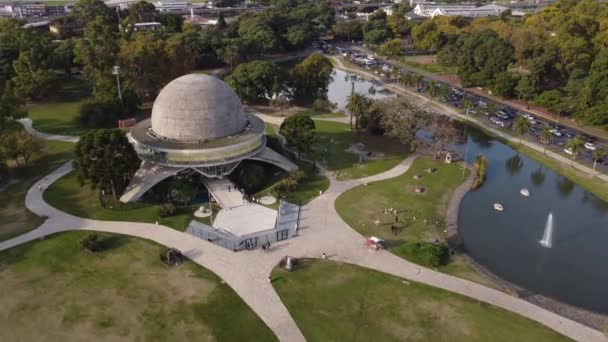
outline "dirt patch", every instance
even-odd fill
[[[407,59],[408,61],[420,64],[434,64],[436,63],[436,59],[434,55],[419,55],[421,56],[416,56],[408,57]]]

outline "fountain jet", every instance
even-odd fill
[[[542,246],[546,248],[550,248],[552,247],[553,225],[553,217],[552,213],[549,213],[546,224],[542,239],[539,242]]]

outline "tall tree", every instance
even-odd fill
[[[140,161],[132,145],[128,140],[124,132],[118,129],[100,129],[88,133],[81,137],[75,148],[75,153],[74,166],[77,177],[81,184],[88,183],[92,189],[98,189],[111,194],[117,200],[122,191],[125,189],[132,177],[138,168]]]
[[[15,161],[16,165],[19,167],[27,166],[32,156],[40,151],[42,147],[40,141],[22,129],[18,129],[3,133],[0,139],[0,154]]]
[[[513,130],[520,138],[520,144],[522,141],[523,135],[529,132],[531,126],[530,121],[526,118],[522,116],[518,116],[515,120],[513,124]]]
[[[311,102],[319,98],[326,98],[327,90],[333,69],[333,65],[329,59],[318,53],[313,53],[294,67],[291,71],[291,80],[295,102]]]
[[[507,68],[513,60],[513,48],[510,43],[491,30],[483,30],[466,36],[462,36],[459,40],[460,50],[458,61],[458,73],[464,86],[475,86],[492,85],[495,75],[507,70]]]
[[[354,127],[355,131],[359,131],[359,122],[362,116],[364,115],[370,104],[369,99],[363,95],[357,92],[353,92],[348,98],[346,108],[350,114],[350,128],[353,129],[353,117],[355,120],[355,125]]]
[[[171,80],[187,73],[194,67],[194,57],[189,49],[176,40],[162,40],[152,35],[142,34],[137,34],[133,41],[124,41],[121,43],[120,56],[123,71],[127,81],[131,87],[141,99],[150,99],[154,98],[160,89]]]
[[[226,82],[230,85],[241,98],[252,101],[266,101],[280,91],[281,85],[280,74],[277,67],[272,62],[259,60],[241,64],[226,78]]]
[[[578,136],[574,136],[576,137],[570,139],[566,142],[565,147],[571,151],[572,155],[571,154],[572,159],[576,159],[579,152],[582,148],[583,148],[584,144],[583,140]]]
[[[280,126],[280,132],[285,138],[288,144],[294,147],[298,153],[298,159],[303,155],[307,155],[311,153],[316,137],[316,126],[310,115],[302,114],[298,114],[287,117]]]

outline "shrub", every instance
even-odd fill
[[[165,203],[167,204],[163,204],[158,207],[158,216],[161,217],[167,217],[175,215],[176,211],[176,207],[173,204],[169,203]]]
[[[475,169],[475,177],[471,186],[471,190],[474,190],[482,186],[486,179],[486,176],[488,161],[486,157],[482,155],[477,155],[474,165]]]
[[[91,98],[86,101],[81,107],[77,118],[76,119],[78,124],[83,127],[92,128],[105,128],[116,127],[118,119],[122,118],[122,110],[120,105],[118,102]]]
[[[93,253],[102,250],[102,241],[99,235],[95,233],[91,233],[93,234],[89,234],[83,239],[80,242],[81,247],[87,251]]]
[[[449,252],[447,247],[443,244],[424,242],[410,242],[405,244],[404,251],[408,259],[421,265],[431,267],[436,267],[447,264],[449,260]]]
[[[335,104],[326,99],[318,98],[313,102],[312,107],[315,111],[320,112],[328,112],[332,111],[336,108]]]

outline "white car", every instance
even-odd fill
[[[573,155],[573,153],[572,149],[568,148],[566,148],[563,150],[566,154],[571,155]]]
[[[559,137],[563,136],[562,135],[562,134],[559,130],[555,129],[551,129],[550,132],[551,133],[556,136]]]
[[[584,147],[589,150],[593,151],[597,149],[597,147],[592,143],[590,142],[588,142],[584,144]]]

